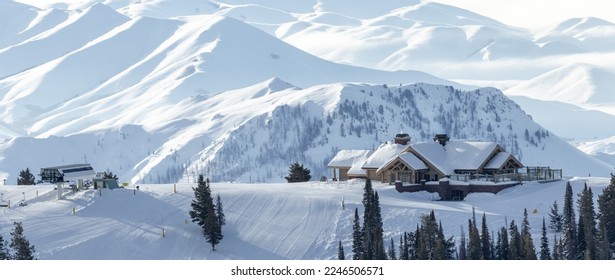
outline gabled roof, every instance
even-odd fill
[[[505,164],[507,162],[510,160],[514,160],[522,166],[522,164],[515,159],[510,153],[504,152],[499,152],[485,165],[484,169],[501,169]]]
[[[340,150],[334,157],[327,165],[329,167],[346,167],[350,168],[357,160],[362,162],[371,155],[373,151],[369,150]]]
[[[409,152],[402,152],[402,153],[395,157],[390,160],[379,168],[376,172],[376,173],[380,173],[387,168],[394,162],[397,160],[403,161],[406,165],[414,170],[422,170],[429,169],[429,167],[421,160],[413,154]]]
[[[432,142],[416,143],[411,145],[411,149],[421,158],[423,158],[445,175],[455,174],[455,170],[477,170],[488,160],[490,155],[497,149],[503,150],[497,143],[491,142],[467,141],[447,141],[445,147],[437,142]]]
[[[362,167],[364,169],[377,169],[381,167],[386,163],[401,153],[410,146],[386,142],[379,146],[379,148],[370,155],[365,162]]]

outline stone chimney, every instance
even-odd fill
[[[447,141],[449,141],[450,137],[449,138],[447,134],[436,134],[433,140],[438,142],[443,146],[445,146]]]
[[[400,133],[395,136],[394,141],[397,144],[403,145],[407,145],[410,141],[411,139],[409,135],[405,133]]]

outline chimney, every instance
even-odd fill
[[[395,136],[394,141],[397,144],[403,145],[407,145],[410,140],[411,139],[409,135],[405,133],[400,133]]]
[[[450,139],[447,134],[436,134],[433,140],[438,142],[443,146],[445,146],[447,141]]]

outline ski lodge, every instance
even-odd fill
[[[523,181],[530,180],[548,181],[562,179],[562,169],[552,169],[548,167],[526,167],[513,155],[507,152],[498,144],[494,142],[472,141],[453,141],[445,134],[436,134],[432,142],[410,143],[410,138],[408,134],[397,134],[393,142],[384,143],[375,150],[342,150],[337,153],[327,166],[333,170],[333,180],[346,180],[354,178],[368,178],[372,180],[395,184],[397,190],[401,192],[409,192],[420,191],[437,192],[442,200],[461,200],[470,192],[489,192],[496,193],[506,188],[519,184]]]

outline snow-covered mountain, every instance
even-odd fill
[[[506,90],[507,95],[519,95],[547,101],[556,101],[568,103],[589,109],[596,108],[611,108],[610,113],[615,112],[612,108],[615,107],[615,95],[613,95],[615,88],[613,81],[615,77],[614,73],[596,66],[585,64],[574,64],[561,67],[543,74],[535,78]],[[610,109],[603,109],[608,112]]]
[[[310,168],[315,176],[328,175],[325,165],[339,149],[371,149],[388,140],[401,131],[409,133],[414,141],[428,141],[437,133],[446,132],[454,139],[476,139],[496,141],[526,164],[563,168],[566,175],[576,175],[590,173],[608,175],[609,166],[583,153],[532,121],[518,105],[508,99],[498,89],[484,88],[473,91],[462,91],[449,86],[425,84],[411,84],[403,86],[355,84],[348,83],[321,85],[300,89],[278,79],[271,79],[259,84],[237,90],[185,98],[171,105],[160,105],[153,111],[144,110],[136,114],[140,119],[131,119],[123,114],[102,119],[95,114],[80,115],[77,122],[67,122],[57,128],[61,131],[83,131],[60,137],[35,138],[21,137],[0,143],[0,150],[4,156],[0,161],[0,170],[6,170],[12,180],[19,170],[28,167],[35,170],[46,165],[76,162],[91,162],[97,170],[109,169],[120,176],[122,180],[134,183],[148,183],[193,181],[197,174],[207,174],[215,181],[241,181],[245,182],[282,181],[289,162],[300,161]],[[95,124],[88,130],[83,124]]]
[[[172,104],[185,97],[200,94],[212,95],[221,91],[248,86],[273,77],[279,77],[301,87],[324,83],[341,82],[404,83],[421,81],[441,84],[460,85],[417,71],[388,72],[332,63],[308,54],[240,21],[228,17],[212,15],[201,15],[182,20],[141,17],[129,19],[103,4],[96,4],[67,18],[65,23],[16,45],[0,50],[1,73],[6,76],[0,80],[1,116],[6,123],[31,135],[63,135],[77,131],[60,132],[49,127],[77,120],[87,109],[87,115],[117,115],[122,112],[132,115],[166,104]],[[102,25],[94,25],[98,31],[90,31],[92,20],[106,22]],[[94,39],[81,35],[103,34]],[[47,51],[50,46],[57,46],[57,52]],[[39,57],[31,57],[29,53],[36,53]],[[87,127],[93,123],[84,123]]]
[[[615,136],[608,138],[602,140],[589,142],[583,144],[579,146],[580,150],[601,160],[605,162],[615,166]]]
[[[426,41],[418,45],[432,50],[442,38],[443,47],[451,44],[450,30],[480,33],[486,28],[498,35],[531,40],[527,32],[458,8],[434,3],[389,1],[377,8],[370,2],[360,2],[355,10],[344,11],[345,6],[334,1],[310,2],[291,7],[283,2],[211,1],[178,3],[167,1],[133,3],[114,1],[86,5],[81,2],[71,2],[67,11],[57,4],[41,9],[4,0],[7,16],[0,18],[3,24],[15,27],[4,29],[3,47],[0,51],[0,136],[6,139],[0,143],[0,169],[12,181],[20,169],[76,162],[90,162],[99,170],[110,169],[129,182],[172,182],[193,180],[196,173],[206,173],[215,180],[236,181],[280,181],[283,177],[288,163],[295,160],[305,162],[317,176],[328,174],[324,166],[337,150],[348,148],[372,148],[401,131],[409,133],[415,141],[427,141],[436,133],[445,132],[458,139],[495,140],[528,165],[545,165],[564,168],[567,175],[606,174],[609,166],[579,152],[533,121],[515,104],[491,87],[467,92],[473,88],[413,70],[394,71],[377,70],[327,61],[297,48],[290,38],[308,38],[316,31],[299,35],[301,30],[320,30],[337,38],[326,42],[339,42],[355,26],[375,41],[359,36],[356,42],[391,42],[404,36],[381,37],[383,30],[423,33]],[[355,55],[351,49],[344,52],[360,58],[370,55]],[[419,47],[408,50],[421,52]]]

